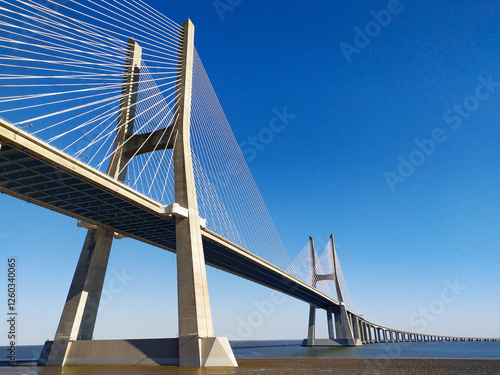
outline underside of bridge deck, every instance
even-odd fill
[[[31,144],[29,134],[18,134],[17,139],[21,138],[23,142],[17,142],[10,138],[4,137],[0,132],[0,192],[92,224],[105,226],[121,235],[135,239],[172,252],[176,251],[175,217],[165,214],[163,206],[133,191],[124,185],[97,173],[83,163],[69,157],[64,158],[55,150],[45,149],[40,153],[40,144]],[[339,308],[337,302],[308,285],[237,245],[231,243],[214,233],[204,229],[202,233],[204,251],[207,264],[274,289],[322,308],[332,308],[335,312]]]

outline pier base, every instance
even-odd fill
[[[323,346],[321,347],[340,346],[346,346],[347,342],[343,343],[342,341],[346,341],[347,340],[326,339],[319,339],[313,338],[315,339],[304,339],[301,345],[301,346],[314,347]]]
[[[340,346],[347,347],[358,346],[362,346],[361,340],[357,339],[319,339],[313,338],[315,339],[304,339],[301,346],[310,347],[327,347]]]
[[[120,340],[84,340],[70,341],[66,357],[61,365],[65,366],[72,365],[114,365],[137,366],[179,366],[179,338],[167,338],[165,339],[142,339]],[[202,367],[238,367],[227,337],[218,337],[200,338],[194,337],[200,347],[201,356],[200,361]],[[51,350],[53,341],[46,341],[37,366],[47,366],[47,355]]]

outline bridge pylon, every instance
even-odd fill
[[[115,141],[107,172],[109,176],[121,182],[125,182],[128,163],[132,157],[143,153],[166,149],[173,149],[173,154],[176,207],[180,206],[183,213],[175,216],[177,265],[179,337],[171,339],[117,340],[96,341],[92,338],[114,233],[110,228],[83,223],[78,225],[88,228],[88,233],[77,266],[54,340],[45,343],[38,365],[43,366],[63,366],[67,364],[158,364],[201,367],[218,366],[238,366],[227,338],[214,336],[208,290],[206,270],[190,144],[190,127],[194,48],[194,26],[189,19],[182,26],[184,33],[180,36],[177,93],[174,111],[177,115],[171,127],[143,134],[133,134],[141,62],[142,49],[134,39],[129,39]]]
[[[183,63],[179,70],[179,94],[175,110],[178,115],[174,126],[177,130],[177,137],[174,149],[174,165],[175,197],[176,203],[188,210],[188,217],[176,217],[176,238],[178,294],[179,328],[179,366],[238,366],[227,338],[214,336],[208,290],[205,261],[202,240],[190,141],[191,100],[194,53],[194,26],[189,19],[183,24],[184,34],[181,47],[182,55],[179,60]]]
[[[318,307],[310,304],[308,332],[308,338],[303,340],[302,346],[361,346],[362,344],[357,334],[357,330],[353,330],[353,323],[349,317],[355,317],[347,311],[339,281],[338,274],[338,267],[333,235],[330,235],[329,244],[331,248],[332,264],[332,272],[328,274],[317,274],[318,267],[316,263],[317,255],[314,246],[314,240],[309,236],[309,243],[311,260],[312,278],[312,286],[316,288],[317,282],[329,280],[334,281],[337,295],[340,305],[320,307],[326,310],[328,330],[328,339],[316,339],[315,334],[316,311]]]

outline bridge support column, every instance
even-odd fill
[[[355,315],[351,315],[352,326],[353,328],[354,338],[360,340],[362,343],[363,341],[359,328],[359,320],[357,316]]]
[[[362,345],[360,340],[354,337],[353,329],[350,321],[348,315],[346,308],[342,301],[340,304],[340,314],[335,314],[336,326],[337,340],[340,340],[345,343],[346,346],[358,346]]]
[[[340,313],[336,313],[335,315],[334,313],[335,325],[336,337],[339,338],[342,336],[340,335],[339,334],[341,330],[341,326],[340,328],[341,322]]]
[[[363,343],[367,343],[368,341],[366,334],[366,333],[365,329],[364,324],[361,320],[358,321],[359,327],[360,337]]]
[[[362,342],[363,344],[368,343],[368,341],[365,328],[364,322],[360,321],[359,322],[359,329],[361,337]]]
[[[363,331],[365,336],[365,340],[369,343],[372,343],[372,336],[371,334],[369,325],[365,323],[363,323]]]
[[[307,339],[303,339],[302,346],[341,346],[343,345],[336,340],[335,339],[334,322],[333,313],[331,308],[325,308],[327,319],[328,333],[329,339],[316,339],[315,335],[316,313],[317,307],[313,305],[310,305],[309,315],[309,319],[308,334]]]
[[[308,334],[307,340],[311,342],[312,343],[315,337],[315,331],[316,311],[316,306],[312,305],[310,305],[309,319]]]
[[[329,309],[326,309],[327,318],[328,330],[328,335],[330,340],[334,340],[335,338],[334,326],[332,309],[331,308],[327,308]]]
[[[178,95],[175,106],[175,112],[179,114],[174,125],[178,131],[176,143],[173,151],[174,165],[175,195],[176,203],[188,210],[188,218],[176,218],[176,238],[178,297],[179,333],[179,365],[200,367],[209,366],[238,366],[227,338],[218,338],[214,337],[207,281],[205,261],[202,240],[194,174],[193,169],[190,139],[191,100],[194,54],[194,27],[189,18],[183,25],[184,35],[181,39],[179,58],[180,64],[178,68]]]
[[[66,359],[72,342],[78,340],[91,340],[93,333],[96,318],[113,236],[112,232],[102,228],[90,230],[85,241],[62,314],[55,338],[53,342],[46,342],[41,355],[38,365],[43,366],[63,366]]]
[[[359,318],[356,317],[357,325],[358,334],[359,338],[362,342],[362,343],[366,343],[366,338],[362,330],[362,323]]]

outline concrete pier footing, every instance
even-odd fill
[[[67,347],[67,353],[61,366],[74,365],[114,365],[137,366],[179,366],[179,350],[182,339],[176,338],[168,338],[164,339],[144,339],[122,340],[83,340],[69,341]],[[237,366],[236,362],[227,338],[212,337],[208,338],[199,338],[196,336],[185,339],[194,341],[202,348],[199,360],[203,366],[210,366],[233,367]],[[42,357],[37,365],[46,367],[47,363],[42,359],[55,349],[53,341],[47,341],[42,351]]]

